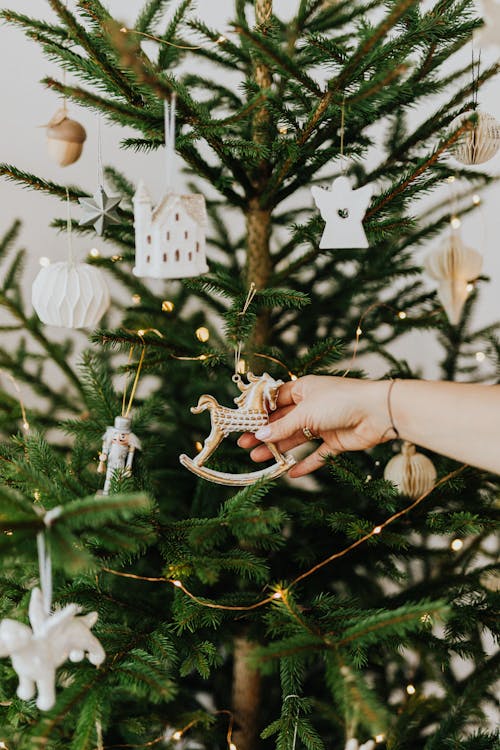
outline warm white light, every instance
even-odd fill
[[[356,334],[357,336],[361,336],[362,334],[362,330],[359,326],[356,330]]]
[[[177,741],[179,741],[180,740],[182,736],[182,732],[178,730],[172,734],[172,740]]]
[[[123,259],[122,256],[118,255],[113,255],[111,258],[112,262],[117,262],[122,260]]]
[[[380,534],[382,530],[382,527],[380,526],[375,526],[373,530],[373,534]]]
[[[398,318],[402,320],[406,319],[407,315],[406,312],[402,311],[398,312]]]
[[[195,448],[197,452],[199,452],[201,451],[203,446],[201,442],[200,441],[196,441],[195,444]]]
[[[96,258],[100,257],[100,252],[97,248],[93,248],[89,251],[89,255],[94,258]]]
[[[22,426],[23,430],[28,431],[30,429],[30,425],[28,421],[24,421],[22,424]]]
[[[478,194],[474,194],[472,198],[473,204],[475,205],[479,205],[481,202],[481,198]]]
[[[463,546],[463,540],[458,538],[457,538],[453,540],[452,541],[450,545],[450,546],[453,551],[459,551]]]
[[[128,33],[128,29],[124,26],[120,28],[120,32],[125,34]]]
[[[287,134],[288,130],[287,126],[281,126],[278,128],[278,132],[281,134]]]
[[[200,326],[202,327],[197,328],[195,332],[196,337],[200,342],[204,343],[208,341],[210,336],[210,334],[209,329],[204,326]]]
[[[14,535],[13,534],[13,531],[9,530],[7,530],[6,532],[5,530],[5,535],[10,536]]]
[[[379,467],[381,462],[378,460],[376,461],[375,462],[375,466],[378,467]]]
[[[50,260],[48,257],[44,256],[43,256],[39,258],[39,262],[40,266],[45,267],[49,266],[51,261]]]
[[[227,41],[227,39],[224,35],[220,35],[217,40],[217,43],[220,44],[221,44]]]
[[[456,229],[460,228],[461,225],[461,221],[459,217],[455,216],[453,216],[450,223],[451,223],[452,228]]]
[[[229,750],[237,750],[237,746],[232,742],[230,742],[229,745]]]
[[[406,687],[406,691],[408,695],[413,695],[416,693],[416,689],[414,685],[412,684],[408,684]]]
[[[475,357],[478,362],[482,362],[485,360],[486,356],[484,352],[480,351],[479,351],[475,353]]]
[[[273,599],[278,600],[282,599],[282,595],[281,592],[275,592],[272,596]]]
[[[449,183],[453,183],[455,181],[455,177],[452,175],[451,175],[447,178],[447,182]]]
[[[420,621],[424,624],[432,624],[432,617],[429,613],[425,613],[420,617]]]
[[[145,330],[141,329],[140,328],[137,332],[137,333],[139,337],[143,337],[145,333]]]
[[[132,299],[133,304],[137,305],[140,304],[141,300],[141,296],[138,294],[133,294],[131,299]]]
[[[295,381],[299,378],[294,374],[292,373],[290,376],[291,381]]]
[[[172,301],[168,300],[163,300],[162,303],[162,311],[165,312],[172,312],[174,309],[174,304]]]
[[[385,735],[383,734],[379,734],[375,736],[375,741],[376,743],[380,743],[384,742],[385,738]]]
[[[178,587],[182,587],[182,584],[180,580],[173,580],[172,582],[174,586]]]
[[[365,482],[368,482],[372,480],[372,475],[370,474],[369,473],[366,477]]]
[[[474,290],[475,286],[474,283],[470,282],[466,284],[466,290],[469,294],[470,293]]]

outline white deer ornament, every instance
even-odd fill
[[[49,710],[54,706],[56,698],[55,687],[56,671],[68,658],[74,662],[82,661],[86,655],[92,665],[98,666],[105,660],[105,652],[97,638],[90,632],[97,619],[97,613],[93,612],[79,617],[80,607],[75,604],[70,604],[59,610],[49,614],[45,611],[42,592],[39,588],[34,588],[31,595],[29,610],[30,627],[22,623],[7,618],[0,622],[0,657],[11,657],[12,665],[19,678],[17,694],[22,700],[32,700],[38,690],[36,705],[41,710]]]

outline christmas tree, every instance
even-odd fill
[[[0,244],[3,267],[0,302],[10,319],[1,332],[19,332],[18,344],[0,346],[0,366],[28,396],[29,407],[6,385],[0,407],[1,549],[0,640],[3,658],[9,632],[31,639],[27,616],[36,636],[37,602],[39,580],[45,595],[53,583],[53,619],[99,613],[85,622],[107,653],[103,662],[95,642],[58,665],[56,705],[36,706],[28,688],[15,695],[21,668],[6,657],[0,660],[0,747],[86,750],[116,747],[336,749],[379,746],[391,750],[491,750],[499,740],[487,720],[500,656],[487,652],[484,637],[495,633],[494,554],[489,543],[498,514],[499,478],[433,454],[438,480],[411,499],[382,477],[395,445],[329,458],[311,481],[258,480],[238,490],[199,478],[179,464],[179,453],[195,456],[208,432],[208,419],[189,411],[206,391],[228,406],[250,370],[279,380],[326,373],[363,377],[363,355],[377,354],[388,378],[419,377],[390,347],[411,330],[433,329],[443,346],[442,375],[448,379],[479,379],[473,352],[485,342],[498,375],[500,348],[493,326],[475,331],[471,319],[481,280],[469,292],[457,324],[450,324],[435,292],[429,292],[414,255],[476,206],[472,196],[491,179],[486,172],[451,163],[450,150],[477,125],[477,113],[454,125],[454,117],[476,108],[479,89],[500,66],[453,68],[453,55],[466,46],[480,23],[471,0],[444,0],[424,6],[417,2],[299,0],[291,23],[282,20],[270,0],[235,0],[230,31],[213,29],[198,21],[189,1],[148,0],[132,28],[124,28],[98,0],[79,0],[73,10],[60,0],[48,0],[58,19],[54,25],[5,9],[3,19],[18,26],[76,81],[44,79],[46,86],[76,104],[137,132],[121,144],[138,153],[157,149],[159,170],[164,167],[165,103],[176,104],[175,148],[187,171],[191,193],[203,193],[207,199],[209,273],[159,286],[135,275],[134,195],[146,196],[114,167],[104,169],[108,184],[123,197],[114,220],[103,227],[110,251],[86,260],[113,278],[133,304],[116,303],[75,367],[72,339],[55,341],[23,298],[23,251],[16,251],[17,222]],[[324,220],[311,201],[310,186],[323,187],[344,176],[356,190],[371,186],[362,217],[369,247],[323,247]],[[96,467],[103,435],[119,414],[131,420],[137,451],[130,471],[112,471],[107,495]],[[76,204],[92,192],[1,165],[5,177]],[[257,468],[229,438],[211,459],[208,469],[231,477]],[[438,94],[441,102],[421,121],[412,116],[413,107]],[[453,208],[442,189],[451,178],[460,186]],[[94,234],[94,223],[74,224],[71,231]],[[466,677],[455,668],[458,657],[468,660]],[[30,645],[33,665],[44,635]],[[140,47],[153,37],[156,57]],[[376,151],[376,165],[368,169],[365,155]],[[422,198],[437,191],[432,208]]]

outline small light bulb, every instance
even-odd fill
[[[118,255],[113,255],[111,258],[112,262],[114,262],[114,263],[122,260],[123,259],[122,256]]]
[[[461,224],[461,221],[459,217],[455,216],[453,216],[450,223],[452,228],[456,229],[460,228]]]
[[[178,730],[172,734],[172,740],[177,741],[179,741],[180,740],[182,736],[182,732],[179,730]]]
[[[454,551],[459,551],[463,546],[463,540],[458,538],[454,538],[456,539],[453,539],[450,545],[451,549]]]
[[[474,194],[472,198],[473,204],[475,205],[479,205],[481,202],[481,198],[478,194]]]
[[[373,534],[380,534],[382,530],[382,527],[380,526],[375,526],[373,530]]]
[[[14,535],[13,534],[13,531],[9,530],[7,530],[6,532],[5,530],[5,535],[10,536]]]
[[[282,599],[282,593],[280,592],[275,592],[272,596],[273,599],[278,600]]]
[[[8,750],[8,748],[4,741],[0,741],[0,750]]]
[[[406,691],[408,695],[413,695],[416,693],[416,689],[414,685],[412,684],[408,684],[406,687]]]
[[[402,320],[406,319],[407,315],[406,312],[402,311],[398,312],[398,318]]]
[[[28,421],[24,421],[22,424],[22,426],[23,430],[28,431],[30,429],[30,425]]]
[[[141,329],[140,328],[137,332],[137,333],[139,337],[143,337],[145,333],[145,330]]]
[[[420,617],[420,621],[424,624],[428,624],[426,625],[432,624],[433,620],[432,621],[432,617],[429,613],[425,613]]]
[[[34,493],[34,497],[35,501],[40,501],[41,495],[39,490],[35,490]]]
[[[287,126],[281,126],[278,128],[278,132],[281,134],[287,134],[288,130]]]
[[[376,461],[375,462],[375,466],[378,467],[379,467],[381,462],[378,460]]]
[[[227,38],[222,34],[221,34],[216,41],[217,41],[217,44],[222,44],[227,41]]]
[[[125,34],[128,33],[128,29],[124,26],[120,28],[120,32]]]
[[[379,734],[375,736],[375,741],[376,743],[380,743],[384,742],[385,738],[385,735],[383,734]]]
[[[365,482],[366,483],[370,482],[372,480],[372,476],[373,475],[370,474],[366,475]]]
[[[475,286],[474,283],[470,282],[466,284],[466,290],[469,294],[470,293],[474,290]]]
[[[237,746],[232,742],[230,742],[229,745],[229,750],[237,750]]]
[[[356,334],[357,336],[361,336],[362,334],[362,330],[359,326],[356,330]]]
[[[163,300],[162,303],[162,311],[165,312],[172,312],[174,309],[174,304],[172,301],[168,300]]]
[[[94,258],[96,258],[100,257],[100,252],[97,248],[93,248],[89,251],[89,255]]]
[[[138,294],[133,294],[131,299],[133,304],[137,305],[140,304],[141,300],[141,296]]]
[[[173,580],[172,582],[175,587],[182,587],[182,584],[180,580]]]
[[[452,175],[451,175],[447,178],[447,182],[449,183],[453,183],[455,181],[455,177]]]
[[[296,375],[292,373],[290,376],[290,380],[292,381],[296,381],[298,379],[297,375]]]
[[[195,332],[196,337],[200,342],[204,343],[208,341],[210,336],[210,334],[209,329],[204,326],[200,326],[202,327],[197,328]]]
[[[40,266],[45,267],[49,266],[51,262],[49,258],[45,256],[43,256],[39,258],[39,264]]]
[[[195,444],[195,448],[197,452],[199,452],[201,451],[203,446],[201,442],[200,441],[196,441]]]
[[[480,351],[479,351],[475,353],[475,357],[478,362],[482,362],[485,360],[486,356],[484,352]]]

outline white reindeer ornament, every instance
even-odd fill
[[[91,664],[98,666],[105,660],[105,653],[98,639],[90,632],[97,619],[97,613],[93,612],[79,617],[80,607],[75,604],[70,604],[59,610],[48,614],[44,606],[43,595],[39,588],[34,588],[31,595],[29,610],[30,627],[14,620],[4,619],[0,624],[0,657],[11,657],[12,665],[19,678],[17,694],[22,700],[32,700],[38,690],[36,705],[41,710],[49,710],[54,706],[56,698],[55,688],[56,670],[69,658],[72,662],[82,661],[86,655]]]

